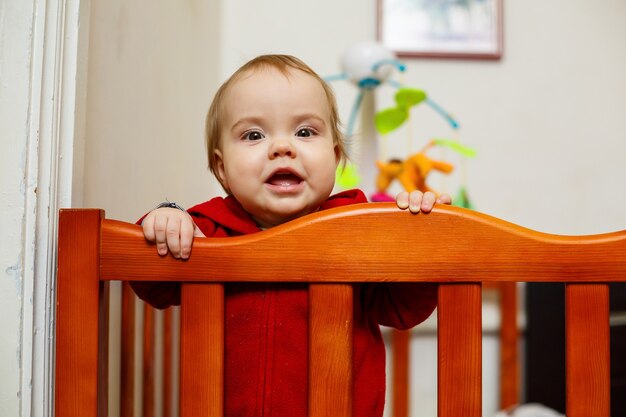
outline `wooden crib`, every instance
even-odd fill
[[[60,212],[57,291],[55,416],[107,416],[107,280],[173,280],[182,282],[180,377],[180,416],[222,416],[223,404],[223,282],[244,281],[310,282],[310,315],[309,414],[313,416],[352,416],[351,354],[352,282],[439,282],[438,329],[438,416],[443,417],[481,417],[481,283],[518,282],[566,282],[566,327],[567,417],[610,416],[609,294],[607,282],[626,281],[626,231],[592,236],[560,236],[538,233],[474,211],[439,205],[428,215],[414,215],[397,209],[392,202],[346,206],[313,214],[260,233],[232,238],[196,239],[191,259],[185,262],[157,256],[154,246],[146,242],[138,226],[104,218],[103,210],[69,209]]]

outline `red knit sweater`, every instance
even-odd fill
[[[306,284],[231,283],[225,285],[225,336],[226,340],[225,389],[225,416],[230,417],[252,417],[263,416],[286,417],[304,417],[308,415],[308,362],[308,296]],[[383,415],[385,391],[385,351],[379,325],[407,329],[425,320],[436,307],[437,291],[436,284],[363,284],[354,286],[354,333],[353,337],[354,407],[355,416],[379,417]],[[233,197],[218,197],[189,209],[197,225],[207,237],[220,237],[241,235],[261,231]],[[159,309],[180,302],[180,289],[178,284],[133,283],[133,287],[140,297]],[[325,209],[368,201],[360,190],[350,190],[331,197],[319,209]]]

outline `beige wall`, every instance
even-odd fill
[[[105,208],[109,217],[133,221],[153,206],[167,198],[186,206],[212,195],[218,189],[211,184],[207,169],[202,138],[205,112],[210,102],[217,80],[218,56],[221,46],[217,44],[220,25],[218,2],[197,1],[113,1],[91,1],[91,30],[88,57],[87,106],[85,142],[83,195],[75,200],[76,205]]]

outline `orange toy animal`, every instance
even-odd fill
[[[424,192],[429,191],[434,191],[427,185],[426,181],[427,177],[432,170],[435,170],[446,173],[450,173],[454,168],[452,164],[446,162],[430,159],[425,153],[435,142],[431,142],[421,151],[411,156],[403,161],[396,159],[391,160],[387,163],[377,161],[377,165],[379,169],[379,174],[376,181],[376,185],[378,193],[384,193],[390,185],[393,180],[397,179],[405,190],[409,192],[416,190]]]

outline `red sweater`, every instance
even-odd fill
[[[225,389],[225,416],[230,417],[252,417],[263,416],[286,417],[303,417],[308,415],[308,296],[306,284],[233,283],[225,285],[225,336],[226,340]],[[437,289],[436,284],[390,284],[355,284],[353,337],[354,407],[355,416],[379,417],[383,415],[385,391],[385,349],[378,325],[407,329],[425,320],[436,307]],[[207,237],[227,237],[259,232],[259,228],[233,197],[218,197],[189,209],[195,222]],[[180,289],[177,284],[134,283],[133,287],[140,297],[159,309],[180,302]],[[351,190],[332,196],[321,206],[320,210],[351,204],[367,202],[365,195],[359,190]]]

